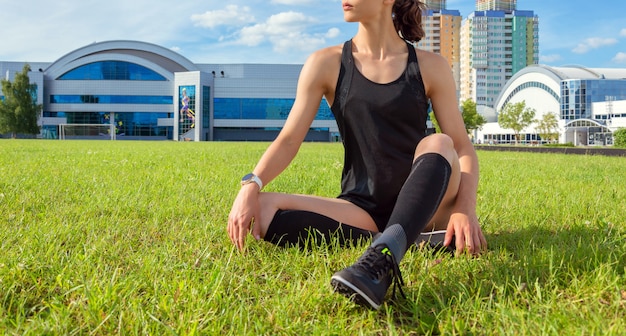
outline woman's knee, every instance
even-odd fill
[[[422,140],[416,149],[415,158],[427,153],[438,153],[447,160],[450,165],[450,174],[445,194],[432,220],[428,225],[429,229],[440,229],[446,226],[452,210],[459,188],[461,175],[459,158],[454,146],[452,138],[445,134],[437,134],[428,136]]]
[[[445,134],[437,133],[438,134],[433,134],[426,137],[421,141],[416,148],[415,154],[415,158],[423,154],[428,153],[437,153],[441,155],[452,165],[458,160],[458,156],[454,147],[454,143],[451,137]]]

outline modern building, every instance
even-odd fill
[[[476,11],[497,10],[503,10],[512,11],[516,9],[517,0],[476,0]]]
[[[462,16],[458,10],[450,10],[446,9],[446,0],[427,0],[425,2],[427,9],[424,14],[423,19],[423,28],[425,32],[425,38],[416,45],[422,49],[440,54],[447,60],[451,68],[457,87],[457,92],[460,88],[460,63],[461,59],[460,44],[460,32],[462,20]]]
[[[43,138],[102,138],[158,140],[163,139],[198,141],[243,140],[273,140],[282,127],[294,101],[297,81],[302,65],[256,64],[196,64],[172,50],[153,44],[135,41],[108,41],[88,45],[70,52],[52,63],[29,63],[32,71],[29,75],[31,82],[37,85],[37,101],[43,104],[43,113],[40,119]],[[307,137],[306,141],[329,141],[338,138],[338,130],[328,104],[323,100]],[[24,67],[24,62],[0,62],[0,73],[10,80]]]
[[[503,87],[493,109],[484,108],[480,112],[489,122],[476,132],[476,141],[487,143],[511,143],[515,141],[512,130],[502,129],[497,122],[497,114],[507,104],[525,102],[526,106],[536,111],[535,119],[541,120],[545,114],[552,113],[557,116],[559,124],[559,142],[577,145],[612,145],[612,133],[619,128],[626,127],[626,69],[588,68],[578,66],[562,67],[554,67],[542,65],[531,65],[516,73]],[[522,132],[522,143],[543,143],[546,139],[541,139],[534,124]]]
[[[516,1],[512,0],[507,1],[477,0],[476,5],[477,10],[472,13],[463,21],[461,31],[461,44],[460,97],[461,101],[471,99],[479,105],[483,105],[494,108],[496,100],[506,82],[519,71],[529,65],[537,64],[539,55],[538,40],[538,16],[531,10],[516,10]]]

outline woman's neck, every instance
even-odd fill
[[[359,53],[369,54],[374,58],[381,59],[385,58],[388,53],[406,52],[406,44],[400,37],[397,32],[394,25],[391,13],[387,15],[381,15],[372,17],[367,20],[360,21],[357,33],[352,40],[354,45]]]
[[[387,26],[384,28],[374,25],[369,25],[359,24],[359,30],[352,40],[354,47],[354,51],[359,53],[368,54],[373,58],[380,59],[385,59],[389,54],[406,53],[406,43],[400,37],[391,24],[391,29]]]

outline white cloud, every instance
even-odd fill
[[[38,0],[36,1],[2,1],[0,13],[0,61],[52,62],[75,49],[92,43],[110,40],[138,40],[163,45],[178,45],[182,47],[181,36],[185,28],[189,26],[189,13],[193,13],[190,4],[182,3],[175,6],[165,1],[136,0],[132,1],[112,0],[103,3],[95,0],[73,1],[69,0],[49,1]],[[28,13],[28,21],[23,16],[16,13]]]
[[[331,28],[326,32],[322,34],[310,34],[305,32],[308,26],[316,22],[316,20],[301,13],[292,11],[275,14],[268,18],[266,22],[256,24],[252,26],[242,28],[240,32],[240,39],[236,42],[249,46],[257,46],[265,42],[269,41],[273,46],[274,51],[281,52],[286,52],[294,49],[299,50],[311,51],[316,49],[325,44],[327,38],[332,38],[339,35],[339,29],[335,28]]]
[[[554,62],[559,61],[562,59],[561,55],[557,54],[553,54],[549,55],[540,55],[540,62],[543,63],[550,63]]]
[[[325,37],[331,39],[336,37],[339,36],[340,32],[341,31],[337,28],[330,28],[326,34],[325,33]]]
[[[212,28],[223,25],[243,25],[251,23],[255,21],[254,17],[251,13],[251,9],[246,6],[240,7],[236,5],[227,5],[224,9],[209,11],[202,14],[193,14],[190,19],[198,26],[208,28]]]
[[[618,52],[612,60],[613,62],[618,63],[626,63],[626,53],[624,52]]]
[[[626,28],[622,29],[620,32],[620,36],[625,37],[626,37]]]
[[[617,44],[618,40],[614,38],[605,38],[595,37],[593,38],[589,38],[585,39],[582,43],[578,44],[572,51],[575,53],[583,54],[593,49],[601,48],[602,47]]]

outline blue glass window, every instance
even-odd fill
[[[566,80],[561,83],[561,118],[567,120],[574,120],[582,118],[591,118],[592,114],[591,108],[592,103],[606,101],[610,98],[612,100],[621,100],[626,99],[626,81],[622,80],[616,80],[600,79],[598,80]]]
[[[113,123],[119,140],[124,136],[145,137],[164,137],[171,138],[171,127],[163,126],[158,126],[158,118],[171,118],[172,114],[167,113],[149,112],[115,112]],[[111,113],[107,112],[44,112],[44,117],[66,117],[68,124],[111,124]],[[56,125],[49,128],[56,129]]]
[[[202,90],[203,113],[202,125],[205,129],[210,127],[210,122],[209,118],[210,112],[210,87],[208,86],[204,86],[203,85]]]
[[[137,96],[115,95],[50,95],[50,103],[65,104],[173,104],[173,96]]]
[[[179,134],[183,134],[195,128],[196,108],[196,87],[192,85],[186,86],[179,86]]]
[[[214,119],[251,119],[282,120],[286,119],[294,103],[295,99],[264,98],[214,98]],[[334,120],[334,117],[325,99],[320,104],[315,120]]]
[[[153,81],[166,81],[165,77],[152,70],[140,65],[134,63],[119,61],[102,61],[83,65],[67,72],[58,78],[60,80],[120,80]]]

